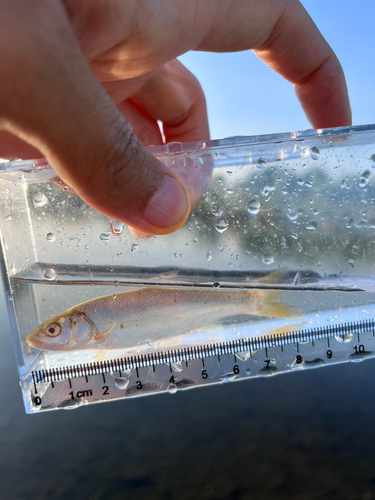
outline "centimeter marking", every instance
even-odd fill
[[[306,342],[348,334],[358,334],[374,330],[375,326],[375,320],[363,320],[356,322],[350,322],[343,324],[299,330],[254,338],[249,338],[198,346],[182,348],[110,360],[77,365],[32,371],[32,378],[35,389],[37,383],[50,382],[92,375],[110,373],[117,371],[122,371],[150,366],[165,364],[192,359],[201,359],[204,367],[204,358],[230,354],[246,351],[253,351],[291,344],[297,344],[301,342]]]

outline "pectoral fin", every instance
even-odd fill
[[[97,334],[93,336],[94,340],[99,341],[105,339],[108,333],[114,328],[115,324],[112,324],[111,326],[104,331],[102,332],[97,333]]]

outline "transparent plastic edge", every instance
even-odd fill
[[[0,270],[2,287],[4,294],[9,321],[14,353],[21,385],[25,377],[25,367],[17,324],[15,308],[14,305],[13,300],[8,300],[13,297],[4,259],[3,244],[1,240],[0,249]],[[24,403],[25,411],[28,415],[32,413],[29,398],[25,396],[25,392],[21,386]],[[2,241],[2,237],[0,233],[0,238]]]
[[[158,146],[148,146],[147,148],[154,156],[165,155],[175,155],[183,153],[192,153],[197,151],[239,146],[247,146],[263,144],[296,141],[301,141],[307,139],[317,139],[328,136],[334,136],[375,132],[375,124],[370,124],[366,125],[349,126],[321,129],[308,129],[303,131],[247,136],[238,136],[215,140],[192,142],[194,143],[185,143],[173,142]],[[0,174],[12,171],[28,171],[26,172],[54,171],[45,158],[39,158],[39,159],[8,161],[0,163]],[[45,172],[46,180],[53,175],[49,172]]]

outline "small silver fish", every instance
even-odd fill
[[[194,289],[190,290],[150,287],[97,298],[80,304],[54,317],[42,324],[26,337],[29,346],[45,350],[68,351],[82,349],[122,349],[147,344],[151,339],[173,337],[196,330],[201,327],[227,317],[244,314],[283,318],[299,316],[295,309],[291,306],[281,304],[277,300],[278,292],[253,290],[249,291],[201,290]]]

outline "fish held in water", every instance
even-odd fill
[[[291,306],[278,303],[278,292],[254,290],[248,291],[202,290],[193,289],[189,290],[165,288],[148,287],[93,299],[82,303],[46,321],[27,336],[27,341],[30,346],[43,350],[68,351],[83,349],[123,349],[145,344],[157,338],[170,338],[190,332],[221,319],[237,315],[251,315],[282,318],[299,317],[299,312]]]

